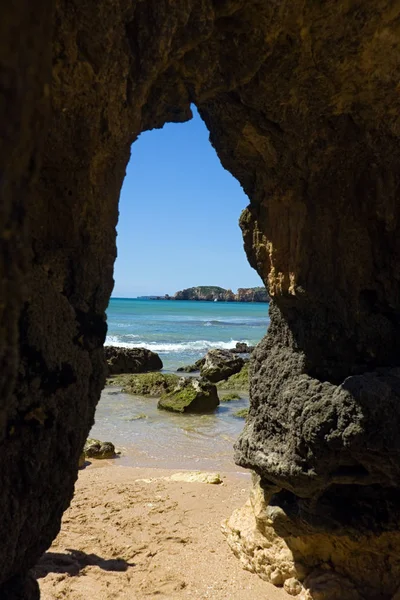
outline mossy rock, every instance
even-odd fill
[[[102,442],[96,439],[88,438],[85,444],[84,449],[84,453],[85,457],[95,459],[107,459],[116,458],[117,454],[114,445],[110,442]]]
[[[223,402],[228,402],[241,399],[240,395],[234,392],[230,393],[229,393],[221,397],[220,401]]]
[[[249,411],[249,409],[248,408],[244,408],[234,412],[234,416],[238,418],[241,418],[246,419],[248,415]]]
[[[143,396],[150,396],[157,397],[172,391],[178,384],[180,380],[179,376],[173,374],[151,373],[145,373],[141,374],[129,375],[125,380],[122,390],[122,392]]]
[[[165,410],[182,413],[186,412],[201,413],[211,412],[216,409],[219,404],[218,394],[215,386],[207,381],[195,378],[181,378],[178,384],[173,390],[162,395],[158,403],[158,408]]]
[[[217,385],[218,389],[235,390],[242,390],[248,392],[249,388],[249,363],[246,363],[239,372],[229,377],[226,381],[220,382]]]

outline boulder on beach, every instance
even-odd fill
[[[224,380],[234,374],[239,372],[243,367],[245,363],[241,357],[231,353],[229,350],[213,349],[206,354],[204,363],[201,368],[200,371],[201,376],[214,383]]]
[[[124,373],[142,373],[150,371],[158,371],[164,367],[159,355],[145,348],[124,348],[112,346],[104,346],[104,352],[108,367],[109,374],[112,375]]]
[[[216,387],[211,383],[205,380],[196,378],[188,378],[182,377],[172,391],[163,394],[158,403],[158,408],[170,411],[182,413],[186,412],[203,413],[210,412],[216,409],[219,404],[219,400]]]
[[[84,449],[84,453],[85,457],[89,458],[98,459],[107,459],[116,458],[117,454],[115,450],[115,446],[110,442],[102,442],[96,439],[88,438],[85,444]]]

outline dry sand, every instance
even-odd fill
[[[153,598],[169,599],[262,600],[288,600],[290,596],[241,568],[240,563],[232,554],[221,532],[220,522],[245,502],[249,494],[250,478],[233,474],[223,475],[223,484],[189,483],[162,479],[177,471],[123,467],[100,463],[102,466],[93,465],[80,472],[74,499],[64,517],[60,534],[35,570],[39,581],[43,600],[137,600]]]

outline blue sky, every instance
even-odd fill
[[[117,243],[118,253],[114,275],[115,283],[113,297],[172,294],[181,289],[198,285],[219,285],[225,288],[250,287],[263,284],[258,275],[248,264],[243,248],[243,243],[238,221],[241,211],[248,205],[248,199],[238,182],[222,166],[209,141],[206,127],[194,108],[194,117],[189,123],[165,125],[162,130],[154,130],[145,133],[133,144],[131,157],[121,193]]]

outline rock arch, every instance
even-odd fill
[[[358,0],[332,3],[246,0],[99,0],[15,1],[0,22],[2,208],[0,215],[0,265],[1,459],[0,530],[2,534],[0,589],[2,598],[35,598],[38,590],[25,574],[58,532],[61,516],[72,496],[80,449],[89,429],[104,380],[102,345],[106,329],[104,313],[111,292],[119,193],[132,142],[141,131],[190,118],[190,103],[195,102],[210,131],[210,138],[222,162],[241,183],[251,202],[241,221],[248,257],[268,286],[273,297],[271,329],[257,351],[254,362],[250,419],[236,450],[238,462],[257,471],[272,512],[264,507],[257,517],[258,534],[271,522],[282,539],[301,539],[311,549],[305,571],[326,565],[323,535],[334,541],[362,539],[362,549],[378,547],[386,570],[383,583],[364,581],[363,597],[391,596],[400,584],[397,554],[388,552],[399,534],[399,412],[400,240],[398,233],[400,98],[398,93],[400,6],[389,0]],[[356,560],[353,570],[356,587],[367,571]],[[352,553],[337,568],[345,575]]]

